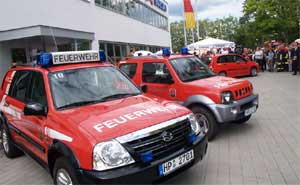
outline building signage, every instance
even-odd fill
[[[160,9],[166,12],[167,11],[167,7],[166,3],[161,0],[152,0],[154,1],[154,5]]]
[[[99,61],[100,59],[99,52],[95,51],[78,51],[74,52],[56,52],[52,53],[52,60],[54,65],[59,64],[78,63],[86,62]]]
[[[152,4],[150,5],[153,5],[157,7],[163,11],[165,11],[166,13],[167,9],[167,4],[162,0],[145,0],[148,1]]]

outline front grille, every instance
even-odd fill
[[[246,87],[235,90],[235,99],[239,99],[247,96],[251,94],[252,90],[251,86],[246,86]]]
[[[243,111],[250,108],[254,106],[253,102],[251,102],[241,105],[241,109],[240,107],[241,111]]]
[[[159,131],[159,132],[149,136],[142,138],[126,143],[125,142],[125,146],[136,159],[140,159],[139,158],[143,153],[152,152],[153,156],[153,160],[163,158],[183,148],[188,145],[188,136],[191,132],[191,127],[189,122],[188,119],[187,119],[173,125],[173,126],[165,128]],[[161,134],[166,131],[172,133],[173,137],[173,139],[169,142],[167,142],[163,141]]]

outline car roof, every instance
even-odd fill
[[[127,63],[140,61],[144,61],[161,62],[163,60],[169,60],[181,58],[187,58],[194,57],[194,55],[171,55],[167,57],[160,56],[156,56],[138,57],[131,58],[125,61],[121,61],[120,63],[122,64],[123,63]]]
[[[9,69],[13,71],[18,70],[34,70],[43,71],[54,72],[66,70],[78,69],[82,68],[97,67],[113,66],[113,65],[109,63],[93,62],[89,62],[87,63],[69,64],[64,65],[60,65],[48,67],[43,67],[36,65],[35,66],[31,65],[17,66],[14,68]]]

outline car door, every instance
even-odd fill
[[[138,82],[137,67],[137,63],[121,63],[119,67],[121,71],[125,73],[133,82],[137,84]]]
[[[20,70],[22,71],[17,71],[14,79],[12,85],[9,95],[10,95],[8,100],[11,107],[15,112],[15,117],[12,122],[13,130],[18,134],[17,142],[27,150],[38,157],[43,158],[45,150],[42,139],[43,137],[43,124],[46,118],[38,116],[24,116],[23,112],[25,105],[30,102],[34,102],[38,99],[41,99],[39,95],[37,98],[37,94],[45,93],[45,89],[43,85],[41,85],[41,73],[37,74],[38,72],[27,70]],[[46,101],[43,100],[36,103],[42,103]]]
[[[8,95],[6,98],[5,102],[8,121],[10,125],[10,128],[12,132],[13,139],[19,144],[27,149],[31,148],[30,138],[24,131],[24,123],[23,119],[24,117],[22,113],[26,102],[28,102],[28,92],[32,78],[32,76],[33,72],[28,70],[17,70],[12,81],[11,86],[9,90]]]
[[[236,76],[244,76],[249,75],[250,70],[247,64],[246,58],[245,60],[243,57],[236,55],[234,57],[235,62],[238,67],[235,73],[236,73]]]
[[[233,59],[231,56],[225,55],[224,56],[220,56],[217,61],[218,71],[217,75],[218,74],[219,74],[223,72],[227,73],[226,74],[226,76],[232,76],[233,72],[233,65],[234,67],[233,62],[234,64]]]
[[[44,141],[44,125],[46,124],[47,118],[44,116],[25,116],[24,114],[23,118],[24,124],[23,123],[24,128],[22,128],[25,134],[27,134],[32,140],[31,144],[33,144],[31,148],[33,153],[45,161],[46,161],[44,153],[45,153],[45,149],[46,147]],[[42,73],[37,71],[34,71],[32,75],[32,82],[29,88],[28,93],[28,102],[33,103],[38,103],[42,105],[42,106],[46,108],[48,104],[47,101],[47,97],[46,95],[44,79]]]
[[[170,73],[170,72],[167,66],[162,62],[144,62],[142,68],[142,83],[147,86],[147,94],[150,94],[158,96],[168,100],[176,100],[177,96],[176,95],[176,87],[174,81],[174,79]]]

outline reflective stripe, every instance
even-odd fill
[[[74,139],[61,133],[55,130],[45,127],[45,135],[53,139],[56,139],[64,141],[70,142],[74,141],[72,140]]]

